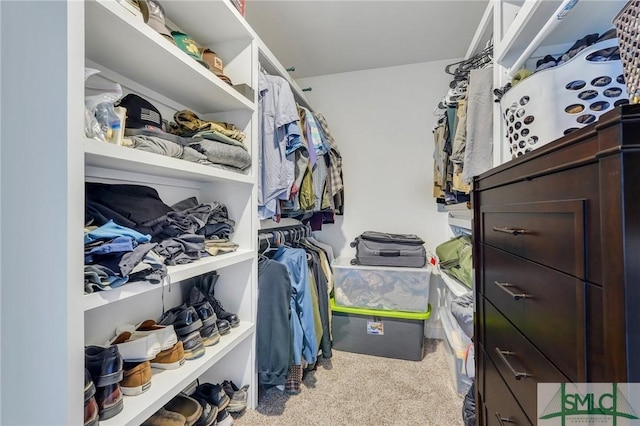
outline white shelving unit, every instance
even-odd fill
[[[494,88],[502,87],[511,80],[513,73],[522,67],[534,70],[536,60],[548,54],[559,56],[565,52],[578,40],[588,34],[595,33],[602,33],[613,27],[613,18],[626,5],[627,0],[491,0],[469,48],[467,57],[478,51],[484,46],[478,41],[486,39],[488,32],[492,31],[494,42]],[[494,167],[511,159],[507,146],[503,143],[505,131],[500,112],[499,103],[494,104]]]
[[[111,291],[99,292],[84,296],[84,344],[102,344],[114,334],[115,327],[123,323],[137,323],[148,318],[158,320],[164,310],[181,304],[187,296],[194,279],[203,274],[216,270],[220,277],[216,285],[216,296],[227,310],[238,314],[242,322],[215,345],[207,348],[204,357],[188,361],[178,369],[170,371],[154,371],[151,388],[140,396],[125,397],[123,412],[101,423],[107,425],[138,425],[160,408],[195,379],[217,383],[227,379],[250,386],[249,406],[254,407],[257,402],[255,362],[255,329],[257,289],[256,244],[257,225],[256,178],[256,99],[248,99],[194,60],[151,28],[125,11],[117,2],[108,0],[85,1],[85,58],[88,65],[101,71],[100,75],[123,86],[126,92],[137,92],[156,105],[165,119],[171,120],[175,110],[190,109],[202,118],[234,123],[245,135],[245,144],[252,155],[253,166],[244,173],[199,164],[93,140],[84,139],[79,145],[84,148],[85,180],[94,182],[138,184],[155,188],[164,202],[170,204],[195,196],[199,202],[221,202],[227,207],[230,218],[236,222],[232,240],[241,246],[236,252],[205,258],[189,264],[169,267],[165,284],[129,283]],[[235,84],[242,83],[255,87],[254,35],[238,12],[226,1],[184,1],[162,3],[172,26],[191,36],[201,45],[212,49],[223,59],[226,74]]]
[[[206,272],[217,271],[219,278],[214,293],[227,310],[238,314],[242,322],[197,360],[189,360],[177,370],[154,372],[150,389],[139,396],[125,397],[123,411],[101,425],[138,425],[195,379],[217,383],[227,379],[250,385],[248,405],[251,409],[258,403],[255,364],[255,327],[257,304],[257,96],[259,65],[288,79],[299,102],[309,107],[303,93],[230,2],[225,0],[162,1],[170,26],[192,36],[200,45],[216,52],[224,62],[224,72],[235,84],[246,84],[257,94],[251,99],[245,97],[120,6],[115,0],[71,0],[50,2],[0,2],[0,36],[12,41],[19,33],[20,43],[3,43],[2,62],[12,65],[2,69],[2,127],[0,214],[2,229],[0,310],[2,397],[0,404],[0,424],[75,425],[83,423],[84,345],[105,343],[121,324],[159,318],[163,310],[181,304],[193,281]],[[171,205],[194,195],[201,202],[223,202],[236,225],[233,240],[240,245],[238,251],[168,268],[167,282],[155,285],[145,282],[128,283],[111,291],[83,295],[83,232],[85,203],[84,182],[139,184],[155,188],[164,202]],[[233,123],[246,135],[245,144],[252,156],[252,166],[243,173],[207,166],[89,139],[84,136],[84,88],[85,66],[99,70],[98,78],[121,84],[125,93],[138,93],[154,104],[168,121],[177,110],[190,109],[202,118]]]

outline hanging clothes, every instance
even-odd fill
[[[300,139],[301,131],[295,101],[288,82],[280,76],[272,76],[262,72],[259,76],[259,126],[258,197],[258,211],[259,219],[267,219],[279,215],[280,211],[278,200],[288,200],[294,180],[294,151],[303,145]]]
[[[284,385],[292,356],[292,339],[290,318],[291,312],[290,308],[291,292],[292,287],[287,267],[283,264],[273,260],[261,257],[258,262],[258,290],[259,294],[257,307],[256,344],[257,371],[259,384],[270,386]]]

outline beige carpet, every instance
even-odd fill
[[[391,359],[351,353],[334,350],[332,359],[322,361],[315,372],[307,373],[303,381],[301,394],[289,396],[278,390],[259,391],[259,403],[255,410],[248,410],[233,421],[236,426],[255,425],[385,425],[456,426],[463,425],[461,410],[463,398],[454,391],[442,341],[426,339],[426,357],[420,362]]]

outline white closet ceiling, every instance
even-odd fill
[[[296,67],[291,77],[300,78],[454,58],[460,58],[464,56],[489,0],[287,0],[286,0],[247,0],[245,16],[248,22],[285,67]]]

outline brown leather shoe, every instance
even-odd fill
[[[84,426],[97,426],[99,423],[99,411],[97,403],[95,397],[91,396],[89,400],[85,402],[84,409]]]
[[[123,369],[123,379],[120,383],[120,386],[124,395],[132,396],[141,394],[150,388],[152,375],[151,366],[149,361],[145,361],[140,363],[131,363],[125,362]]]
[[[118,383],[117,383],[97,388],[95,397],[99,410],[99,416],[100,420],[106,420],[116,415],[122,411],[124,405],[123,400],[123,395],[120,387]]]
[[[183,365],[185,361],[185,355],[182,341],[178,341],[173,347],[167,350],[162,351],[150,362],[150,366],[154,368],[163,369],[176,369]]]

